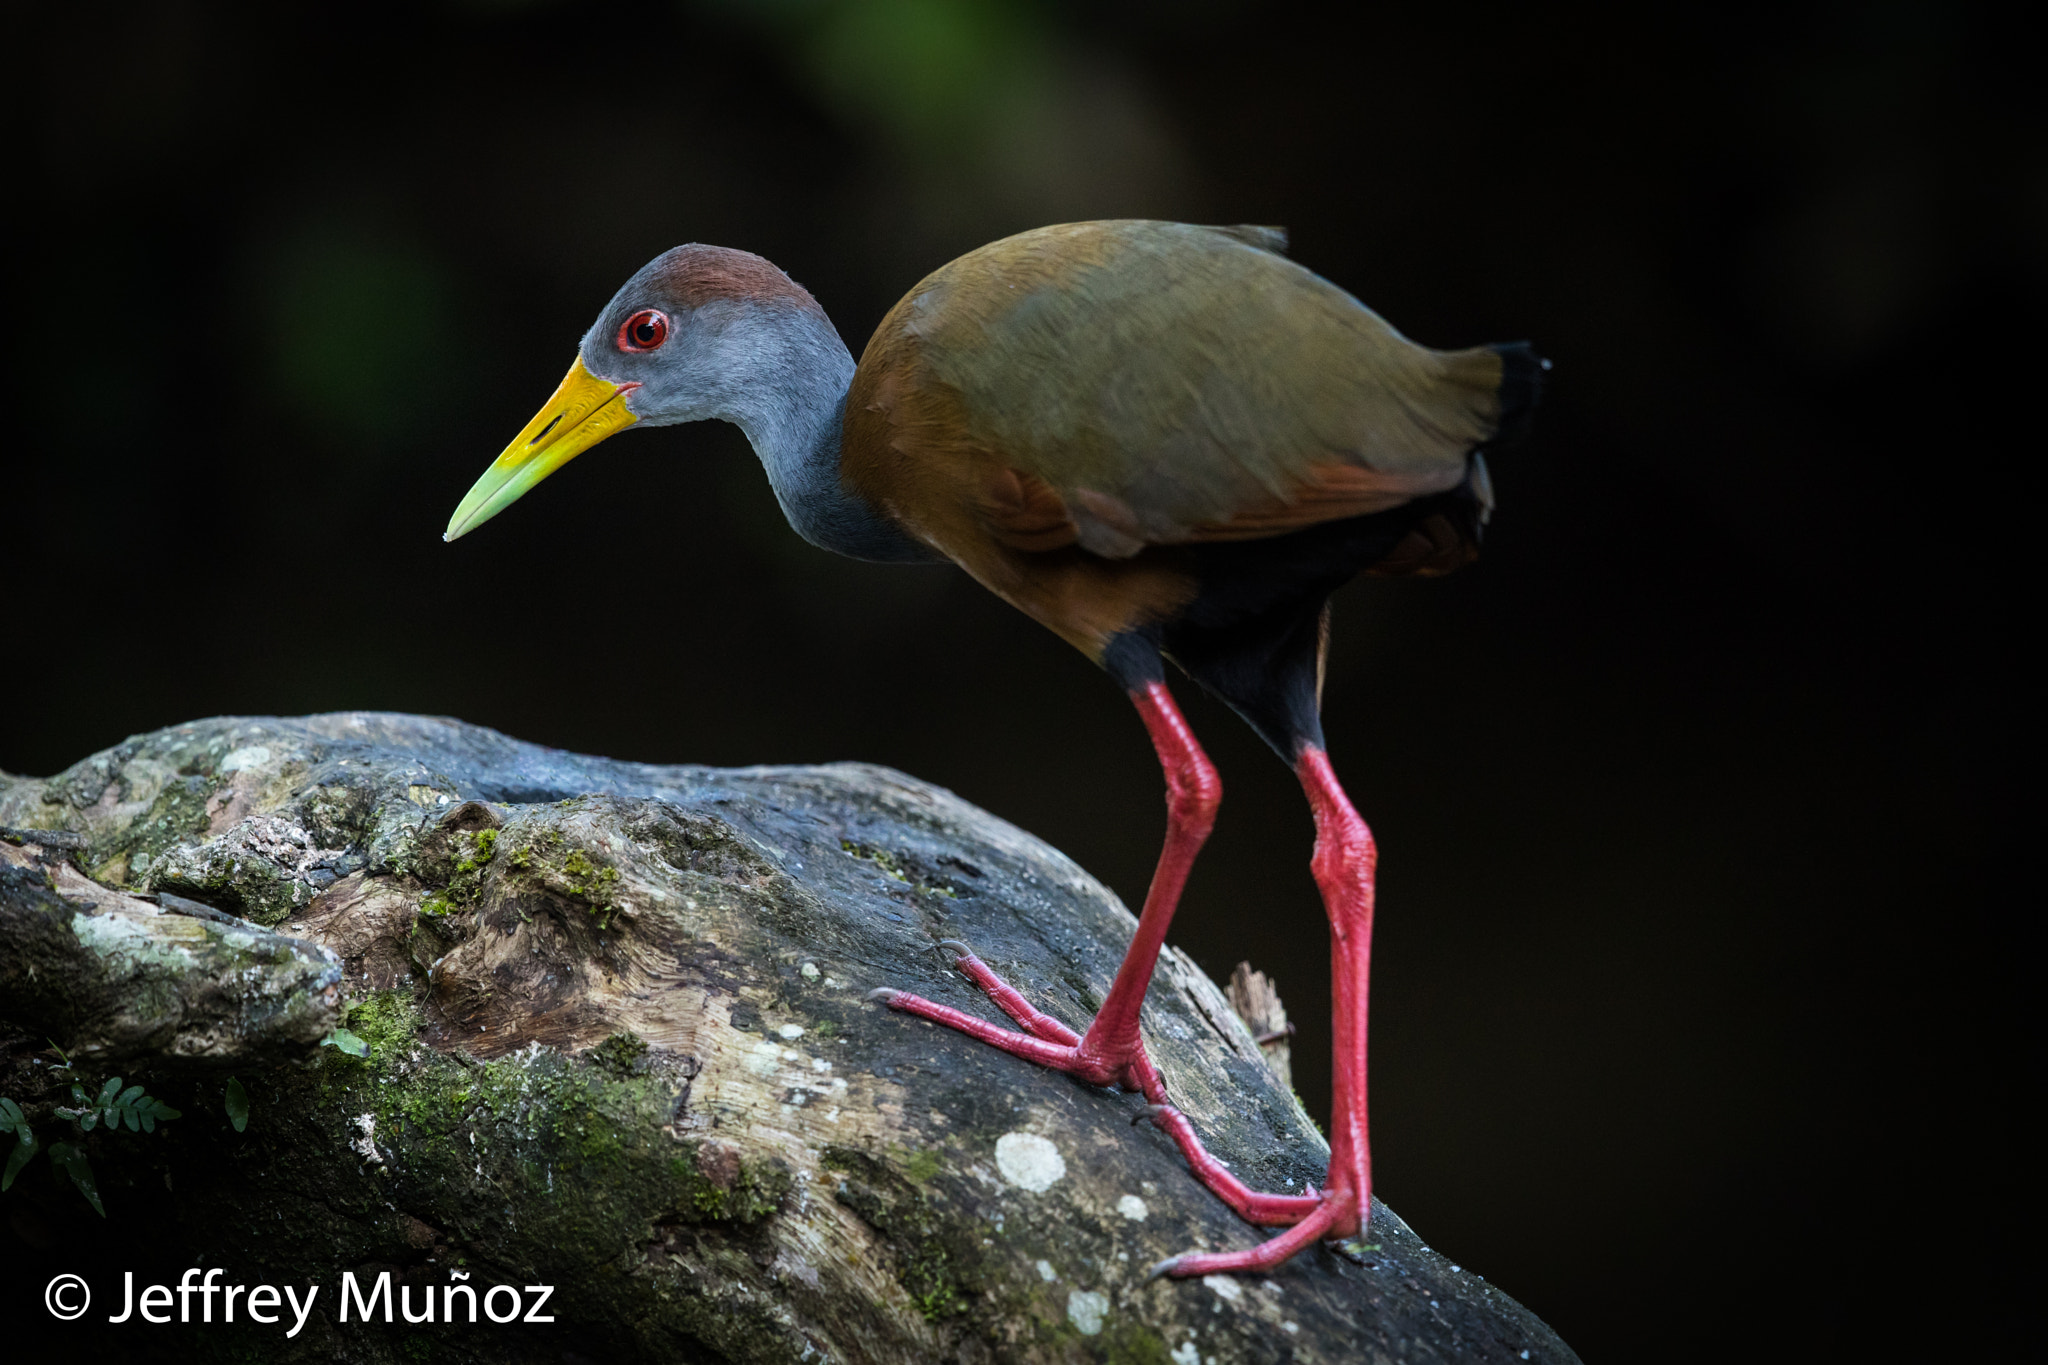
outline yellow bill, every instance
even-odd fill
[[[443,540],[451,542],[492,518],[569,460],[638,420],[626,406],[624,396],[638,384],[617,385],[597,378],[577,358],[555,393],[469,491],[451,518]]]

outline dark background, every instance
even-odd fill
[[[2048,182],[2020,36],[1949,3],[1668,7],[1628,21],[1550,6],[1389,6],[1333,24],[1273,4],[992,2],[45,6],[11,41],[11,450],[6,459],[0,769],[45,775],[128,734],[203,715],[378,708],[453,714],[547,744],[641,760],[735,763],[873,759],[939,782],[1052,841],[1136,903],[1164,825],[1157,766],[1130,707],[1078,655],[956,573],[836,561],[789,533],[739,432],[711,426],[632,433],[580,461],[477,535],[440,543],[455,502],[553,388],[587,322],[633,268],[693,239],[759,250],[814,290],[853,348],[922,273],[983,241],[1044,222],[1119,215],[1288,224],[1296,256],[1431,345],[1532,338],[1558,365],[1532,441],[1493,464],[1501,508],[1482,562],[1446,581],[1358,584],[1340,596],[1325,711],[1334,757],[1384,849],[1372,1052],[1378,1190],[1430,1241],[1532,1305],[1590,1360],[1959,1355],[2039,1294],[2040,1253],[2003,1244],[2031,1221],[2039,1138],[2021,1147],[2036,975],[2023,966],[2013,788],[2031,725],[2016,658],[2032,626],[2015,588],[2039,440],[2036,329],[2048,272]],[[1295,1069],[1312,1109],[1327,1108],[1326,960],[1304,806],[1290,776],[1226,711],[1181,689],[1229,794],[1173,935],[1217,976],[1244,956],[1274,974],[1301,1029]]]

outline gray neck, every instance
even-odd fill
[[[853,558],[883,562],[929,562],[937,557],[873,507],[844,488],[840,467],[845,400],[856,362],[821,310],[776,307],[752,311],[754,316],[727,333],[736,381],[725,388],[724,410],[715,414],[741,426],[760,459],[791,527],[812,544]]]

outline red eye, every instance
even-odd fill
[[[658,310],[644,309],[630,316],[621,326],[617,339],[617,346],[621,351],[632,352],[651,351],[661,346],[668,337],[670,326],[668,317]]]

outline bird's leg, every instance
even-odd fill
[[[1119,1078],[1146,1092],[1155,1103],[1164,1102],[1156,1072],[1145,1057],[1139,1031],[1140,1010],[1171,921],[1195,859],[1212,830],[1222,795],[1220,776],[1200,746],[1163,682],[1153,681],[1130,693],[1159,755],[1167,786],[1168,826],[1164,845],[1133,937],[1102,1006],[1078,1046],[1077,1055],[1102,1068],[1115,1067]],[[1132,1063],[1143,1060],[1142,1074]]]
[[[1366,1096],[1367,995],[1377,850],[1369,829],[1348,801],[1321,747],[1303,745],[1295,767],[1313,809],[1318,836],[1310,867],[1323,897],[1331,927],[1333,1010],[1333,1067],[1330,1171],[1317,1208],[1284,1234],[1254,1248],[1241,1252],[1184,1254],[1159,1263],[1152,1272],[1182,1276],[1268,1271],[1316,1239],[1357,1236],[1363,1229],[1371,1198]]]
[[[1107,1052],[1127,1048],[1129,1078],[1152,1104],[1154,1121],[1172,1137],[1199,1179],[1246,1220],[1261,1224],[1291,1224],[1314,1213],[1320,1201],[1311,1196],[1272,1195],[1250,1190],[1204,1148],[1188,1120],[1169,1104],[1163,1082],[1138,1038],[1138,1014],[1169,924],[1195,858],[1212,829],[1221,794],[1221,781],[1163,683],[1155,682],[1131,693],[1150,734],[1166,777],[1169,819],[1167,836],[1137,930],[1109,994],[1081,1045],[1084,1053],[1092,1043]]]
[[[1057,1020],[1037,1010],[961,944],[947,943],[960,951],[955,963],[1028,1033],[1018,1034],[907,992],[884,990],[872,994],[888,1006],[942,1023],[1029,1060],[1067,1072],[1097,1085],[1126,1084],[1162,1104],[1165,1095],[1139,1039],[1139,1016],[1144,994],[1194,858],[1209,834],[1221,796],[1220,777],[1200,747],[1163,683],[1151,682],[1131,693],[1157,749],[1167,781],[1168,827],[1165,843],[1133,938],[1103,1004],[1085,1034],[1077,1036]]]
[[[1151,1103],[1153,1120],[1173,1138],[1199,1179],[1249,1222],[1282,1225],[1322,1216],[1326,1200],[1314,1195],[1273,1195],[1250,1190],[1204,1149],[1188,1120],[1168,1103],[1163,1082],[1143,1048],[1138,1025],[1142,1001],[1191,866],[1211,830],[1221,795],[1221,781],[1163,684],[1156,681],[1131,693],[1159,754],[1167,785],[1168,832],[1135,934],[1109,992],[1086,1034],[1077,1036],[1061,1022],[1041,1012],[956,940],[940,945],[957,951],[956,966],[1027,1032],[1021,1035],[910,993],[883,989],[872,994],[887,1005],[952,1027],[1014,1054],[1098,1084],[1122,1083],[1142,1092]]]
[[[1324,899],[1331,930],[1333,1042],[1331,1157],[1327,1186],[1332,1194],[1350,1198],[1350,1208],[1332,1227],[1329,1236],[1356,1236],[1362,1229],[1370,1207],[1370,1160],[1366,1079],[1368,996],[1377,853],[1373,836],[1339,784],[1323,748],[1303,746],[1296,768],[1313,808],[1318,838],[1310,867]]]

